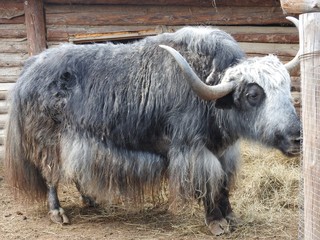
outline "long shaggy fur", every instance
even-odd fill
[[[231,181],[237,170],[238,162],[238,151],[237,140],[242,136],[257,140],[259,133],[251,129],[248,123],[262,117],[258,111],[240,115],[236,110],[216,109],[214,101],[204,101],[197,97],[185,80],[177,64],[168,53],[157,46],[161,44],[172,46],[184,56],[201,79],[211,84],[217,84],[221,82],[226,70],[238,66],[244,55],[235,41],[227,33],[211,28],[194,28],[188,27],[174,33],[169,33],[147,38],[131,44],[110,44],[78,45],[66,44],[46,51],[35,57],[29,59],[11,95],[11,109],[7,131],[5,160],[9,184],[22,191],[32,200],[42,199],[46,194],[46,185],[56,186],[61,178],[77,181],[85,193],[100,200],[110,200],[113,196],[122,195],[136,199],[142,199],[146,191],[156,191],[161,189],[163,182],[169,178],[170,190],[184,198],[210,196],[213,203],[222,182],[226,179]],[[237,71],[226,74],[235,81]]]

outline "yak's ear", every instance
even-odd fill
[[[215,105],[216,108],[223,109],[231,109],[233,104],[234,104],[234,100],[233,93],[235,92],[232,92],[228,94],[227,95],[216,100]]]

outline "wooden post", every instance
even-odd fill
[[[43,4],[42,0],[25,0],[24,2],[25,20],[27,35],[29,51],[29,55],[34,55],[39,53],[45,49],[46,49],[46,35],[45,20]]]
[[[304,200],[303,209],[303,219],[300,219],[300,230],[299,237],[306,240],[313,239],[320,239],[320,11],[320,0],[281,0],[281,5],[284,11],[289,14],[301,14],[299,18],[300,40],[301,54],[300,58],[301,82],[302,112],[303,140],[303,165],[302,169],[303,185],[303,196]]]
[[[303,133],[303,167],[304,189],[304,239],[320,239],[320,13],[308,13],[300,15],[300,37],[302,50],[301,63],[301,77],[302,81],[301,85],[302,95],[302,111]]]

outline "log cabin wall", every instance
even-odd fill
[[[4,129],[8,111],[8,105],[6,99],[8,91],[14,84],[22,68],[24,62],[28,56],[27,37],[25,24],[24,11],[24,7],[22,1],[12,1],[4,0],[0,2],[0,158],[4,157],[3,156]]]
[[[164,32],[174,31],[186,25],[212,25],[224,30],[231,34],[239,43],[249,56],[262,56],[268,54],[275,54],[285,62],[292,58],[298,50],[298,32],[286,19],[278,0],[149,0],[43,0],[46,43],[47,47],[53,47],[63,42],[85,43],[92,42],[101,42],[109,40],[118,40],[135,39]],[[4,100],[8,89],[13,85],[21,70],[24,61],[28,56],[27,30],[25,20],[25,8],[24,4],[29,1],[17,0],[1,0],[0,5],[0,145],[3,145],[3,131],[7,115],[8,107]],[[298,112],[300,110],[300,84],[299,71],[295,71],[293,78],[292,91]]]

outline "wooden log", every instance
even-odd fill
[[[0,90],[0,100],[7,100],[8,96],[8,91],[6,91]]]
[[[47,37],[48,41],[59,41],[66,42],[76,35],[85,34],[95,34],[97,33],[102,34],[106,33],[111,34],[115,34],[123,32],[131,32],[150,31],[154,31],[158,30],[158,32],[170,32],[174,31],[179,28],[173,27],[169,27],[153,25],[147,26],[128,25],[128,26],[107,25],[103,26],[82,25],[47,25]]]
[[[2,161],[3,163],[4,159],[4,155],[5,149],[4,151],[4,146],[2,146],[4,145],[0,146],[0,163]]]
[[[4,76],[13,76],[15,77],[19,75],[22,69],[22,67],[0,67],[0,78]]]
[[[300,23],[302,48],[301,65],[301,74],[302,84],[301,88],[302,100],[303,146],[303,173],[304,185],[303,189],[304,201],[304,235],[303,239],[320,239],[320,179],[320,143],[319,139],[320,131],[320,51],[320,13],[309,13],[300,15]]]
[[[0,114],[7,114],[9,110],[9,105],[8,101],[4,100],[0,101]]]
[[[0,39],[0,53],[24,53],[22,54],[28,53],[27,44],[27,43],[24,39],[21,41],[17,41],[17,39]]]
[[[2,77],[0,74],[0,84],[5,83],[15,83],[18,77],[17,75],[15,76],[2,75]]]
[[[104,5],[73,5],[69,6],[65,5],[61,6],[57,5],[46,5],[46,20],[48,25],[90,25],[94,26],[111,25],[188,25],[204,24],[219,25],[266,25],[270,24],[279,25],[288,23],[283,14],[281,7],[243,7],[239,8],[229,7],[221,7],[218,12],[214,7],[199,7],[177,6],[126,6],[112,5],[108,6]]]
[[[22,16],[16,17],[11,19],[1,18],[0,19],[0,24],[24,24],[25,22],[25,17],[24,15]]]
[[[173,32],[183,27],[184,26],[159,26],[155,25],[139,26],[119,26],[115,25],[109,26],[93,26],[89,25],[85,26],[73,25],[65,26],[67,25],[49,25],[47,28],[47,41],[60,41],[65,42],[70,41],[80,35],[85,34],[92,35],[99,33],[103,39],[108,40],[108,36],[115,35],[111,38],[120,38],[122,33],[126,32],[139,34],[141,32],[150,31],[150,35],[166,32]],[[233,36],[238,42],[251,42],[274,43],[298,43],[299,39],[297,29],[293,27],[289,27],[251,26],[218,26],[218,28],[227,32]]]
[[[112,5],[116,5],[114,4],[123,5],[168,5],[191,6],[202,6],[207,7],[218,6],[216,7],[223,6],[234,6],[238,7],[251,6],[280,6],[279,2],[274,0],[214,0],[216,1],[208,0],[138,0],[134,1],[130,0],[44,0],[44,3],[51,4],[86,4],[90,5],[94,4],[107,5],[105,4]]]
[[[229,33],[234,37],[236,41],[241,42],[251,42],[272,43],[299,43],[299,36],[297,29],[294,27],[281,27],[259,26],[219,26],[219,28]]]
[[[73,36],[69,37],[69,41],[79,43],[94,42],[103,41],[123,40],[130,39],[139,39],[148,36],[156,35],[162,32],[161,30],[155,29],[147,29],[149,30],[129,31],[123,31],[115,33],[88,33],[76,34]]]
[[[8,118],[8,114],[0,114],[0,129],[4,129]]]
[[[5,141],[5,131],[4,129],[0,129],[0,147],[1,145],[0,150],[0,162],[3,158],[3,154],[4,154],[3,150],[3,146]]]
[[[312,12],[319,12],[320,10],[320,1],[318,0],[281,0],[281,6],[284,11],[289,14],[296,14]]]
[[[25,61],[28,57],[28,54],[26,53],[0,53],[0,67],[16,67],[23,66],[23,65]]]
[[[4,24],[0,24],[0,39],[5,38],[26,38],[26,28],[25,24]],[[1,19],[0,22],[1,23]]]
[[[240,42],[239,44],[240,46],[246,53],[251,54],[262,54],[260,55],[274,54],[280,56],[295,56],[297,53],[299,49],[299,45],[297,44],[284,44],[264,43],[254,43]]]
[[[24,2],[25,18],[26,25],[29,51],[29,55],[34,55],[39,53],[45,49],[46,49],[46,38],[45,25],[44,12],[42,0],[27,0]]]
[[[0,86],[0,91],[10,91],[15,84],[16,83],[1,83]]]
[[[19,23],[20,24],[24,23],[24,12],[23,1],[19,1],[11,0],[13,1],[6,0],[2,0],[0,3],[0,24],[15,24]]]

